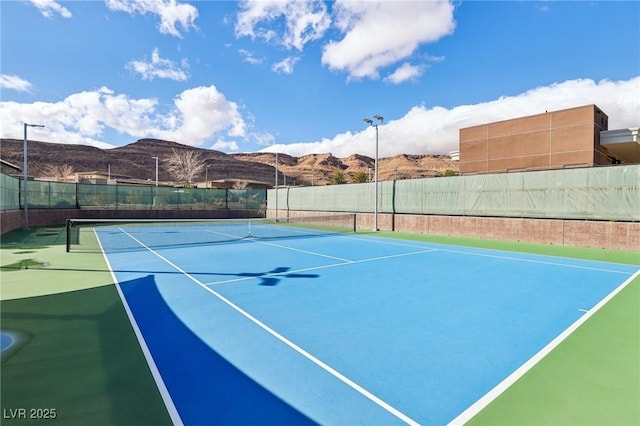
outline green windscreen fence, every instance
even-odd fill
[[[490,216],[640,221],[640,165],[621,166],[462,176],[378,182],[378,212],[383,213]],[[277,189],[277,209],[348,212],[373,212],[376,188],[373,183],[316,187],[284,188]],[[276,209],[276,190],[269,190],[268,209]]]
[[[4,174],[0,174],[0,210],[15,210],[20,208],[20,181],[17,179]]]
[[[26,198],[29,208],[42,209],[94,208],[127,210],[148,209],[186,210],[229,209],[253,209],[262,210],[266,208],[266,189],[217,189],[111,185],[84,184],[36,181],[29,180],[27,184]],[[2,210],[14,210],[22,208],[24,203],[24,181],[4,174],[0,174],[1,193],[2,197],[0,203]]]
[[[76,185],[72,183],[49,182],[43,181],[28,181],[27,186],[27,200],[29,208],[44,209],[49,209],[62,208],[60,209],[76,208]],[[21,190],[24,190],[24,181],[20,181]],[[24,205],[24,198],[20,203]]]
[[[191,209],[195,210],[218,209],[266,209],[266,190],[254,189],[233,190],[221,189],[186,188],[134,186],[110,185],[89,185],[83,184],[78,186],[78,198],[80,208],[86,207],[135,210],[140,209]]]
[[[139,209],[193,209],[226,208],[226,190],[211,190],[190,188],[153,187],[110,185],[78,185],[78,195],[80,202],[80,207],[93,207],[134,210]]]

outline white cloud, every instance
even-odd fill
[[[230,141],[218,140],[217,142],[212,145],[210,149],[226,152],[239,152],[239,147],[236,141]]]
[[[640,76],[628,80],[618,81],[603,80],[598,82],[588,79],[571,80],[533,89],[521,94],[472,105],[463,105],[452,108],[415,106],[402,117],[379,127],[379,156],[386,157],[402,154],[445,154],[458,148],[460,128],[541,113],[545,111],[550,111],[591,104],[597,104],[609,117],[609,129],[636,127],[640,126],[640,99],[637,95],[640,91]],[[354,153],[364,154],[373,157],[375,153],[375,136],[374,129],[369,127],[357,133],[346,132],[321,141],[283,145],[274,145],[262,151],[276,151],[296,156],[312,153],[326,153],[330,152],[339,157],[346,157]]]
[[[325,4],[320,1],[294,0],[245,0],[240,3],[241,10],[238,14],[235,29],[236,37],[248,36],[253,39],[260,38],[266,41],[275,41],[288,49],[295,48],[302,51],[306,43],[320,39],[329,27],[331,22]],[[279,28],[279,21],[284,21],[282,35],[272,28]]]
[[[132,15],[137,14],[144,15],[148,13],[155,14],[160,17],[159,31],[164,34],[167,34],[178,37],[183,37],[177,27],[179,25],[185,32],[192,28],[196,29],[195,22],[198,16],[198,11],[193,5],[185,3],[180,3],[176,0],[106,0],[107,7],[112,10],[125,12]]]
[[[150,129],[154,136],[164,139],[173,140],[190,145],[198,146],[210,139],[216,134],[226,131],[228,136],[237,137],[244,137],[246,133],[246,124],[239,111],[239,106],[235,103],[227,100],[225,96],[214,86],[191,88],[181,93],[174,101],[175,107],[170,113],[163,117],[165,128],[160,130]]]
[[[55,14],[59,14],[61,16],[65,18],[71,18],[72,16],[71,12],[56,1],[52,0],[30,0],[33,5],[40,10],[40,12],[44,17],[48,18],[52,18]]]
[[[426,59],[430,61],[431,62],[442,62],[445,60],[445,56],[441,56],[427,55]]]
[[[551,7],[547,4],[537,4],[536,7],[538,11],[545,13],[550,11],[551,9]]]
[[[251,133],[251,138],[257,143],[260,145],[271,145],[273,144],[275,140],[275,136],[268,132],[264,132],[266,133]]]
[[[105,87],[92,91],[87,91],[73,94],[58,102],[37,102],[29,104],[13,102],[0,102],[0,114],[3,118],[3,124],[0,130],[0,138],[22,138],[23,121],[44,124],[46,128],[39,130],[40,139],[51,142],[92,145],[102,147],[113,146],[103,139],[106,130],[129,135],[133,138],[154,137],[170,140],[193,146],[200,146],[218,136],[226,134],[231,137],[245,137],[245,123],[236,104],[227,100],[214,86],[192,88],[179,94],[174,101],[174,106],[169,112],[153,98],[134,99],[124,94],[117,94]]]
[[[243,49],[238,50],[239,54],[243,57],[244,62],[246,62],[253,65],[257,65],[261,64],[265,61],[264,60],[260,58],[256,58],[253,53],[253,52]]]
[[[283,60],[279,62],[274,64],[271,69],[275,72],[289,75],[293,73],[294,67],[296,63],[301,58],[297,57],[288,57]]]
[[[178,81],[186,81],[190,75],[183,69],[188,68],[188,63],[185,58],[182,61],[180,67],[170,60],[161,58],[159,55],[159,51],[157,47],[152,53],[150,63],[143,60],[139,61],[131,61],[127,63],[126,68],[134,72],[141,74],[142,78],[146,80],[152,80],[155,78],[160,78]]]
[[[0,77],[0,88],[14,90],[18,91],[31,92],[33,86],[30,82],[19,77],[20,76],[2,74]]]
[[[194,146],[202,146],[209,143],[226,150],[237,151],[238,141],[255,141],[262,144],[273,143],[276,137],[269,133],[249,133],[238,104],[229,100],[214,86],[191,88],[177,95],[170,110],[153,98],[134,99],[125,94],[118,94],[105,87],[73,94],[58,102],[38,102],[32,103],[0,102],[0,114],[3,118],[0,137],[22,139],[23,122],[45,124],[45,129],[35,128],[30,131],[30,138],[51,142],[94,145],[101,147],[111,147],[104,135],[109,131],[128,135],[132,138],[155,137]],[[403,117],[389,120],[379,127],[380,157],[403,154],[447,153],[458,148],[459,129],[485,123],[589,104],[596,104],[608,115],[610,129],[636,127],[640,126],[640,76],[620,81],[582,79],[566,81],[532,89],[516,96],[510,96],[472,105],[462,105],[451,108],[414,106]],[[263,151],[277,151],[297,156],[313,153],[331,153],[342,158],[354,153],[373,156],[375,151],[375,130],[365,126],[357,133],[346,132],[319,141],[286,145],[272,145]]]
[[[394,64],[411,56],[421,44],[434,42],[454,32],[455,24],[453,15],[454,7],[451,2],[444,0],[410,1],[364,1],[338,0],[334,5],[335,26],[345,35],[341,41],[329,41],[323,48],[322,63],[332,70],[348,72],[349,79],[359,79],[363,78],[378,79],[380,69]]]
[[[408,80],[414,80],[421,76],[424,73],[425,67],[424,65],[413,65],[409,63],[404,63],[399,67],[391,74],[387,76],[383,81],[394,84],[399,84]]]

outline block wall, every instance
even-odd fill
[[[452,216],[396,214],[378,214],[378,226],[380,230],[450,236],[525,242],[580,247],[586,247],[640,252],[640,222],[626,222],[604,221],[546,219]],[[370,213],[357,213],[356,218],[357,228],[364,230],[373,229],[374,215]],[[330,214],[330,212],[311,212],[279,211],[279,217],[303,215],[315,215]],[[267,210],[267,217],[274,217],[274,210]]]

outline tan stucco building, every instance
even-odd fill
[[[527,170],[535,170],[631,163],[640,162],[640,144],[638,140],[638,129],[625,129],[608,132],[608,117],[596,104],[578,107],[491,123],[460,129],[459,168],[461,174],[488,173]],[[609,137],[615,133],[616,138]]]

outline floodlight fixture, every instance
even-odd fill
[[[367,124],[372,125],[373,125],[373,121],[372,120],[368,118],[364,118],[363,121],[365,121]]]

